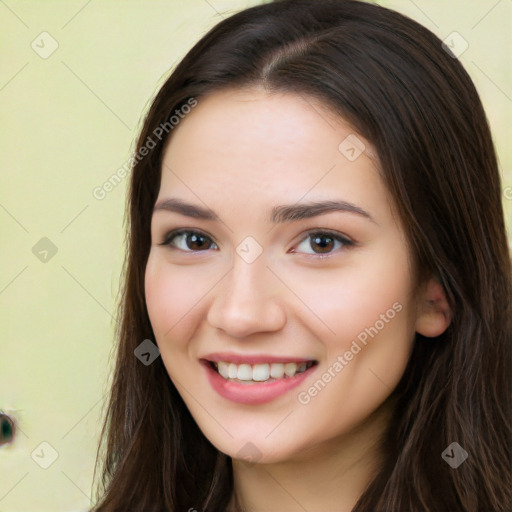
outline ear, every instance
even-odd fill
[[[442,286],[433,276],[424,286],[418,297],[416,324],[416,332],[426,337],[436,337],[442,334],[449,326],[452,318],[452,311],[446,299],[446,295]]]

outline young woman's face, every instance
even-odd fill
[[[204,99],[175,127],[164,156],[161,185],[151,223],[152,244],[145,277],[147,307],[161,357],[172,380],[202,431],[219,450],[233,457],[274,463],[302,456],[306,450],[329,445],[353,431],[383,403],[401,378],[410,354],[415,332],[416,302],[413,293],[413,276],[404,235],[378,171],[378,160],[371,145],[315,100],[292,94],[271,94],[258,89],[218,92]]]

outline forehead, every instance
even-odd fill
[[[328,108],[315,99],[290,93],[269,93],[260,89],[223,90],[198,100],[198,104],[174,129],[164,155],[159,199],[169,194],[192,200],[202,200],[215,211],[237,207],[270,209],[273,204],[291,203],[306,200],[343,199],[376,211],[377,216],[390,207],[388,194],[381,179],[376,153],[371,144],[360,136],[341,118],[332,114]]]

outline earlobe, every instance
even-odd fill
[[[442,334],[449,327],[452,317],[452,312],[447,300],[445,292],[441,284],[435,278],[431,278],[426,285],[418,298],[418,302],[416,324],[416,332],[426,337],[436,337]]]

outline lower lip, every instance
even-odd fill
[[[288,377],[269,382],[242,384],[238,382],[225,379],[215,370],[211,366],[209,362],[205,361],[201,361],[206,371],[208,379],[213,389],[221,396],[233,402],[244,404],[255,405],[261,404],[269,402],[282,395],[299,385],[314,371],[316,365],[314,365],[303,372],[292,377]]]

